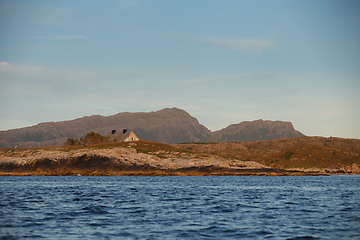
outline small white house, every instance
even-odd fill
[[[133,131],[128,131],[125,129],[121,132],[117,132],[116,130],[112,130],[112,132],[110,136],[110,140],[111,142],[115,142],[124,141],[124,142],[131,141],[138,141],[140,140],[135,134]]]

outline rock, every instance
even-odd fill
[[[356,174],[360,174],[360,168],[359,164],[354,163],[354,164],[347,166],[342,167],[339,169],[347,173]]]

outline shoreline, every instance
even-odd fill
[[[272,168],[254,161],[246,160],[242,161],[237,158],[226,158],[211,154],[197,151],[191,151],[184,148],[174,147],[169,145],[144,141],[133,142],[98,145],[83,147],[55,147],[31,149],[1,149],[0,154],[0,176],[29,176],[33,175],[44,176],[69,176],[73,175],[92,176],[319,176],[342,175],[356,175],[360,174],[358,166],[350,166],[346,169],[334,168],[312,168],[304,169],[296,168],[288,169]]]
[[[22,166],[18,166],[11,164],[12,169],[4,170],[0,171],[0,176],[30,176],[34,175],[39,176],[319,176],[342,175],[357,175],[355,174],[341,173],[335,172],[331,173],[323,171],[309,171],[287,170],[268,168],[253,169],[245,168],[241,169],[227,168],[215,166],[210,166],[188,167],[176,169],[166,169],[156,168],[148,165],[136,166],[125,166],[97,167],[88,168],[74,167],[61,167],[61,165],[54,168],[44,168],[37,166],[38,167]]]

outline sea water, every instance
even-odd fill
[[[0,239],[154,239],[360,239],[360,176],[324,176],[314,177],[304,176],[270,177],[231,176],[169,177],[124,177],[50,176],[31,176],[27,177],[0,177]]]

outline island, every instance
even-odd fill
[[[245,142],[229,142],[187,143],[170,145],[151,141],[139,141],[113,142],[81,146],[58,146],[34,148],[0,148],[0,176],[24,176],[33,175],[56,176],[70,175],[93,176],[223,176],[227,175],[234,176],[286,176],[309,175],[354,174],[360,174],[360,140],[317,137],[298,137],[272,140]]]

